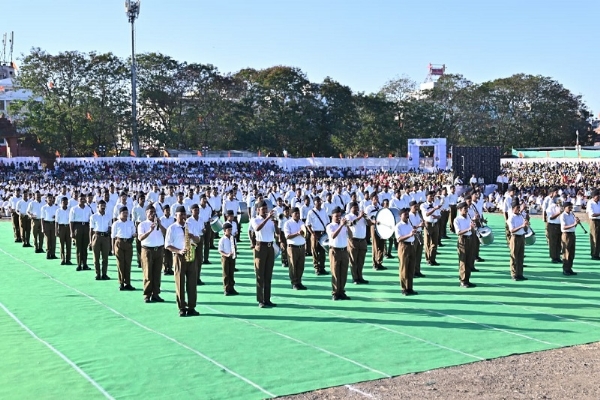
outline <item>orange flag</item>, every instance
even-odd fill
[[[202,155],[201,151],[198,150],[197,152],[197,156],[202,157]]]
[[[130,150],[130,156],[135,157],[136,157],[136,155],[133,150]]]
[[[98,158],[98,155],[96,151],[94,150],[93,154],[94,158]]]
[[[56,157],[60,158],[61,156],[58,150],[56,150],[55,155]]]

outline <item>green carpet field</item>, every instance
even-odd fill
[[[115,259],[110,257],[109,271],[110,281],[94,281],[94,271],[75,272],[75,266],[60,266],[60,260],[46,260],[44,255],[14,243],[11,223],[0,223],[0,399],[154,398],[159,399],[261,399],[394,376],[511,355],[600,341],[600,262],[590,260],[588,235],[577,229],[576,276],[563,276],[561,264],[551,264],[541,219],[532,220],[538,243],[526,248],[525,275],[529,281],[517,282],[510,280],[509,253],[504,236],[503,219],[499,214],[488,217],[495,234],[495,243],[481,248],[482,263],[476,263],[480,271],[471,276],[476,289],[459,288],[456,239],[445,240],[435,268],[422,263],[425,277],[414,280],[418,296],[404,297],[400,291],[397,258],[385,260],[386,271],[373,271],[368,254],[364,276],[371,284],[353,285],[350,277],[346,290],[352,301],[331,301],[331,276],[315,276],[308,258],[303,282],[308,291],[292,291],[286,269],[276,259],[272,301],[279,305],[275,308],[258,309],[255,294],[255,282],[248,240],[242,237],[235,283],[240,296],[224,297],[218,253],[213,249],[210,264],[202,267],[202,278],[207,285],[198,287],[198,317],[179,318],[172,276],[163,277],[162,295],[166,303],[143,303],[141,270],[134,266],[132,276],[136,292],[119,292]],[[93,268],[91,252],[87,264]]]

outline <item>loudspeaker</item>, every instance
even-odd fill
[[[478,178],[483,177],[486,184],[495,184],[497,177],[500,173],[501,169],[501,155],[500,148],[491,146],[485,147],[469,147],[453,146],[452,157],[452,166],[454,173],[462,178],[464,183],[468,184],[473,173]]]

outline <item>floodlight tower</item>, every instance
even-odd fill
[[[132,56],[131,61],[131,75],[132,97],[132,143],[133,151],[136,157],[140,157],[139,148],[139,141],[137,129],[137,99],[136,86],[137,82],[135,54],[135,21],[139,16],[141,0],[125,0],[125,6],[126,14],[131,25]]]

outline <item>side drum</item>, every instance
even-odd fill
[[[396,224],[400,221],[400,211],[396,208],[381,208],[377,213],[375,217],[376,225],[375,229],[378,236],[382,239],[386,240],[392,237],[394,234]]]
[[[486,226],[487,227],[482,227],[478,229],[478,238],[480,242],[481,245],[489,245],[493,243],[494,241],[494,235],[492,229]]]
[[[319,242],[319,243],[325,250],[327,253],[329,250],[329,239],[328,234],[324,234],[320,237]]]
[[[524,234],[525,240],[525,245],[531,245],[535,244],[536,240],[536,236],[534,231],[533,233],[533,230],[529,229],[525,235]]]
[[[238,215],[238,221],[241,223],[248,223],[249,221],[249,213],[248,206],[246,202],[239,202],[239,206],[241,214]]]
[[[280,256],[281,252],[281,250],[279,246],[275,243],[273,243],[274,255],[274,259],[276,259]]]
[[[212,231],[216,233],[217,233],[223,230],[223,224],[218,215],[217,217],[216,215],[212,217],[209,223]]]

